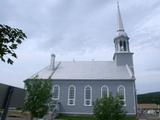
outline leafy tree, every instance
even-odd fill
[[[160,92],[155,92],[151,93],[141,94],[137,96],[138,98],[138,102],[139,104],[146,103],[160,104]]]
[[[13,64],[13,62],[12,58],[17,58],[17,56],[15,52],[15,49],[17,49],[18,45],[21,44],[24,39],[27,38],[25,34],[25,33],[22,32],[22,30],[16,28],[12,28],[6,25],[4,25],[0,24],[0,58],[3,62],[7,62],[9,64]]]
[[[93,111],[96,119],[99,120],[125,120],[126,116],[125,112],[123,108],[122,102],[120,100],[118,96],[114,97],[111,94],[109,97],[105,96],[103,98],[99,99],[97,99],[96,103],[95,103]]]
[[[51,81],[47,80],[37,79],[33,79],[25,81],[26,92],[26,96],[25,101],[24,110],[30,111],[31,113],[31,117],[33,120],[33,117],[41,118],[48,112],[49,108],[48,103],[50,103],[51,99],[51,92],[52,86]]]

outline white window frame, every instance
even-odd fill
[[[101,99],[103,96],[103,88],[107,88],[107,97],[109,97],[109,89],[107,85],[103,85],[101,88]]]
[[[55,100],[59,100],[60,92],[60,86],[56,84],[57,85],[53,85],[52,94],[54,93],[55,86],[56,87],[58,87],[58,97],[56,98],[53,97],[55,96],[52,96],[52,99]]]
[[[88,106],[92,106],[92,87],[89,85],[88,85],[84,87],[84,106]],[[88,88],[90,88],[90,99],[86,99],[86,88],[90,87]],[[90,102],[90,104],[88,105],[86,103],[87,100],[91,101]]]
[[[119,85],[117,89],[118,94],[119,94],[119,90],[122,86],[124,93],[124,97],[123,102],[124,102],[123,106],[126,106],[126,93],[125,86],[123,85]]]
[[[75,106],[76,93],[76,89],[75,85],[70,85],[68,88],[68,98],[67,105],[71,106]],[[72,99],[69,98],[70,94],[70,88],[73,87],[74,89],[74,98]],[[70,100],[73,100],[73,104],[70,104]]]

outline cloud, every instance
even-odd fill
[[[66,2],[68,3],[63,2],[63,4],[59,4],[58,6],[52,8],[54,12],[52,12],[51,21],[50,23],[52,27],[49,28],[50,31],[46,35],[46,39],[40,45],[41,48],[46,48],[46,49],[58,46],[58,47],[61,46],[65,49],[68,51],[72,50],[69,48],[73,48],[73,50],[77,49],[78,50],[82,50],[87,47],[93,49],[94,45],[92,44],[98,44],[108,40],[105,40],[107,36],[103,36],[106,35],[107,30],[110,30],[110,28],[104,27],[104,20],[108,21],[106,16],[107,16],[105,9],[107,9],[107,3],[103,5],[104,1],[100,2],[98,2],[97,9],[93,9],[93,1],[85,2],[75,1],[77,2]],[[86,44],[90,42],[90,45]],[[65,44],[65,48],[64,47]]]
[[[56,60],[62,61],[75,59],[76,60],[89,60],[93,59],[98,60],[111,60],[114,52],[114,46],[113,39],[116,33],[116,14],[117,10],[115,1],[109,0],[69,0],[71,1],[63,0],[47,0],[39,2],[38,0],[15,0],[2,0],[0,6],[1,10],[0,15],[1,16],[0,23],[7,24],[22,29],[27,34],[28,38],[17,50],[18,58],[13,66],[11,66],[1,63],[1,81],[8,84],[13,84],[19,86],[24,86],[22,81],[45,66],[49,64],[50,58],[50,53],[56,53]],[[160,90],[157,86],[160,82],[158,83],[160,63],[159,50],[160,52],[160,21],[159,23],[160,15],[159,16],[160,8],[160,0],[137,0],[131,1],[125,0],[120,2],[120,6],[125,29],[125,30],[130,38],[130,48],[134,53],[134,59],[136,76],[137,88],[140,92],[155,90]],[[143,87],[145,82],[145,86],[152,84],[156,87]]]

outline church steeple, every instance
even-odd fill
[[[117,32],[115,39],[114,37],[115,51],[113,58],[113,59],[115,62],[117,66],[124,66],[124,65],[128,66],[128,67],[132,72],[133,73],[134,73],[133,64],[133,57],[132,59],[133,54],[134,53],[130,52],[129,45],[129,38],[127,34],[124,29],[121,15],[120,10],[119,4],[117,1],[117,11],[118,9],[117,14],[117,29],[116,34]]]
[[[128,43],[129,37],[128,38],[127,34],[124,29],[123,24],[122,18],[121,15],[119,6],[119,2],[117,2],[117,11],[118,9],[117,16],[117,34],[115,38],[114,37],[115,48],[115,52],[129,52],[130,51],[129,48],[129,41]]]

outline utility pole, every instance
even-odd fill
[[[5,120],[8,112],[8,110],[10,103],[11,99],[14,89],[14,87],[10,86],[9,86],[4,100],[3,105],[3,111],[2,115],[1,120]]]
[[[158,107],[159,117],[160,119],[160,105],[158,103]]]

